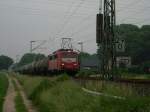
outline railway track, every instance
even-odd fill
[[[106,88],[108,88],[112,86],[116,89],[120,91],[124,91],[127,96],[133,92],[138,95],[143,96],[150,96],[150,80],[146,79],[129,79],[117,78],[113,80],[105,80],[99,77],[74,77],[73,79],[83,87],[86,88],[91,89],[95,91],[101,91]]]
[[[117,78],[113,80],[106,80],[102,78],[98,77],[74,77],[75,80],[80,80],[93,81],[102,81],[103,80],[113,82],[120,83],[124,83],[137,84],[148,84],[149,86],[150,82],[150,79],[133,79],[121,78]]]

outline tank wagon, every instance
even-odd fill
[[[41,60],[32,62],[32,63],[25,65],[16,69],[16,72],[19,72],[25,74],[44,74],[51,73],[55,72],[53,73],[67,72],[72,74],[76,73],[79,70],[80,66],[79,59],[78,55],[79,56],[78,52],[75,51],[71,49],[60,49],[56,51],[49,55],[45,58]]]

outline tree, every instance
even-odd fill
[[[45,58],[45,55],[41,54],[27,53],[23,55],[19,63],[19,66],[25,65],[33,62],[33,61],[37,61],[42,59]]]
[[[81,52],[79,55],[80,58],[85,58],[90,57],[90,54],[85,52]]]
[[[0,58],[0,70],[4,69],[8,69],[13,63],[13,59],[11,59],[11,58],[7,56],[1,55]]]
[[[145,25],[140,28],[138,26],[129,24],[123,24],[116,26],[116,32],[119,36],[120,37],[124,39],[125,39],[126,43],[126,52],[123,54],[125,54],[132,57],[132,60],[133,64],[137,65],[142,64],[142,63],[150,60],[150,48],[149,50],[150,46],[150,25]]]

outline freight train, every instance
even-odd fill
[[[54,52],[52,53],[54,54],[49,55],[45,58],[41,60],[32,62],[32,63],[25,65],[14,70],[17,72],[24,74],[44,74],[55,73],[59,73],[66,72],[73,75],[74,74],[80,69],[79,56],[78,52],[75,51],[71,49],[60,49]]]

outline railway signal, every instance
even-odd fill
[[[125,40],[123,39],[117,39],[115,43],[116,51],[117,52],[125,52]]]

